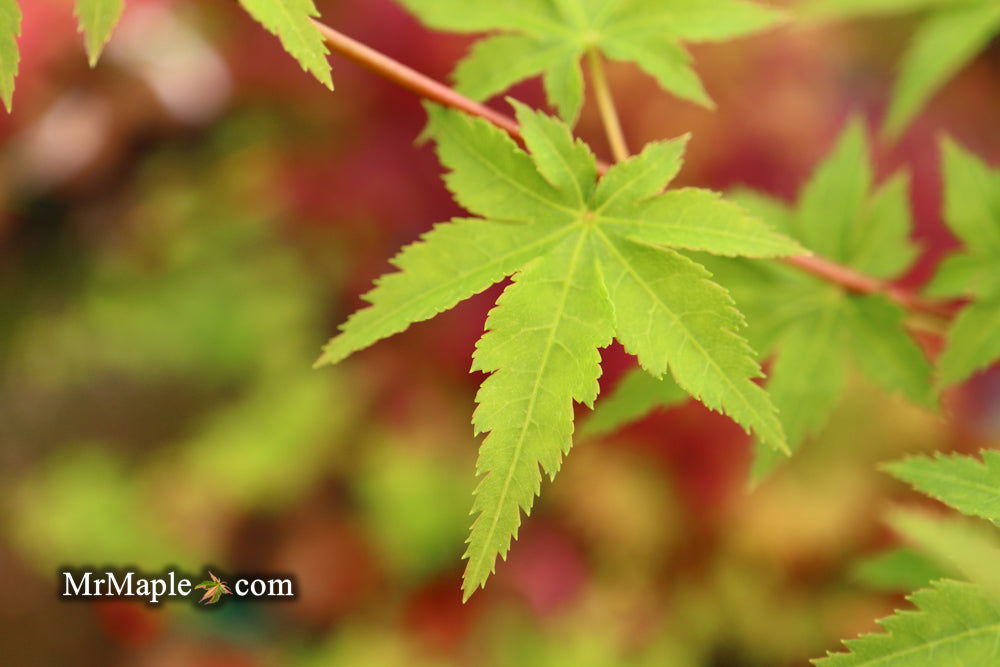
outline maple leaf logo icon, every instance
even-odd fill
[[[226,583],[222,581],[209,570],[210,580],[206,580],[195,586],[195,589],[205,589],[206,591],[199,602],[206,604],[212,604],[217,603],[223,594],[231,594],[231,591]]]

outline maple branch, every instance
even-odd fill
[[[618,162],[626,160],[629,156],[629,152],[622,127],[606,76],[600,54],[594,47],[587,51],[588,63],[597,104],[614,160]]]
[[[859,272],[851,268],[816,255],[801,255],[783,258],[783,262],[853,292],[863,294],[882,294],[909,311],[943,319],[950,319],[954,313],[948,305],[941,302],[927,300],[909,290]]]
[[[359,65],[392,82],[422,97],[485,119],[504,130],[516,139],[521,140],[519,126],[514,119],[491,109],[462,95],[445,85],[369,47],[318,21],[313,20],[326,42],[333,50]]]
[[[464,96],[447,86],[365,45],[318,21],[313,21],[331,49],[365,68],[428,100],[486,119],[520,141],[522,137],[516,120]],[[882,294],[909,312],[928,316],[935,320],[946,321],[952,318],[954,310],[944,303],[926,300],[916,293],[815,255],[801,255],[781,259],[787,264],[855,293],[866,294]],[[603,72],[597,55],[593,55],[591,62],[594,74],[594,85],[599,105],[602,95],[610,105],[610,115],[605,118],[605,110],[601,112],[607,129],[609,121],[618,128],[619,139],[613,139],[613,131],[609,127],[609,140],[617,160],[628,154]],[[598,163],[599,171],[603,174],[608,168],[607,163]],[[621,142],[616,149],[616,140]]]

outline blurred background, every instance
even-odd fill
[[[310,370],[318,351],[400,246],[456,213],[430,148],[413,144],[425,120],[418,100],[334,55],[335,94],[313,81],[234,3],[131,0],[99,67],[89,70],[70,6],[65,0],[24,1],[23,58],[13,114],[0,117],[0,623],[0,662],[6,665],[647,665],[740,667],[797,665],[876,625],[926,573],[897,552],[881,518],[891,503],[917,501],[875,466],[907,452],[1000,446],[1000,373],[983,374],[945,399],[944,417],[917,410],[856,380],[827,430],[763,485],[748,494],[749,442],[735,425],[693,404],[657,413],[613,435],[578,441],[555,484],[547,484],[510,557],[484,591],[463,606],[459,590],[477,443],[469,423],[478,376],[466,372],[495,289],[330,369]],[[668,97],[635,68],[609,67],[631,144],[694,132],[681,182],[722,189],[743,184],[791,199],[852,113],[876,125],[887,103],[896,63],[916,21],[908,17],[780,29],[752,39],[692,49],[718,110],[712,113]],[[879,171],[912,170],[915,236],[925,251],[905,282],[919,286],[954,242],[942,224],[936,140],[946,132],[994,165],[1000,160],[1000,47],[996,42],[941,92],[896,146],[878,145]],[[154,573],[171,564],[198,573],[206,564],[225,572],[288,572],[298,579],[297,600],[263,603],[227,599],[207,611],[186,603],[60,602],[55,574],[59,566],[133,565]],[[326,23],[442,80],[470,40],[426,31],[389,0],[317,1]],[[608,153],[593,106],[587,106],[578,130],[604,158]],[[603,387],[609,392],[630,363],[618,347],[606,351]],[[515,96],[541,106],[541,87],[534,81],[514,89]]]

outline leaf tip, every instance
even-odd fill
[[[102,54],[106,41],[96,41],[89,39],[85,39],[85,49],[87,56],[88,65],[92,69],[96,68]]]
[[[320,356],[316,359],[312,365],[312,369],[318,369],[331,364],[328,352],[325,350],[321,352]]]
[[[332,69],[327,61],[326,67],[313,72],[314,76],[319,80],[321,84],[331,92],[335,91],[335,87],[332,76]]]
[[[779,440],[771,441],[776,450],[787,457],[792,457],[792,452],[786,438],[783,435]]]

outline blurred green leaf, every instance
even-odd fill
[[[932,457],[920,455],[884,465],[885,469],[897,478],[910,484],[920,491],[966,514],[987,519],[1000,526],[1000,453],[992,450],[982,450],[982,462],[974,457],[960,454],[936,454]]]
[[[886,117],[886,130],[895,135],[899,133],[934,93],[985,47],[1000,29],[1000,5],[993,0],[982,0],[978,3],[957,1],[929,15],[918,28],[901,62],[899,77],[894,88],[893,99]]]
[[[830,153],[816,169],[801,192],[792,222],[792,235],[813,251],[823,256],[879,278],[891,278],[907,268],[916,255],[916,249],[909,237],[911,224],[907,195],[906,180],[898,175],[875,189],[871,161],[871,153],[864,124],[859,118],[848,124]]]
[[[132,565],[150,571],[158,571],[169,563],[190,567],[199,566],[212,555],[193,550],[166,535],[158,523],[150,520],[148,509],[152,500],[139,478],[111,453],[95,446],[80,444],[49,461],[35,476],[25,480],[14,492],[14,512],[10,519],[12,531],[19,545],[41,569],[70,564],[76,567],[117,565]]]
[[[826,306],[820,305],[811,313],[803,312],[794,326],[790,326],[780,343],[780,350],[768,374],[768,391],[776,405],[783,425],[792,447],[822,429],[840,397],[845,384],[844,342],[851,334],[844,320],[849,316],[846,303],[839,303],[834,297]],[[758,480],[784,460],[768,447],[756,445],[751,474],[752,480]]]
[[[595,49],[615,60],[635,62],[665,89],[679,97],[711,108],[713,104],[691,66],[691,58],[681,42],[707,42],[725,40],[767,29],[781,20],[781,14],[770,7],[740,0],[637,0],[593,3],[588,0],[559,0],[553,3],[530,0],[503,2],[471,3],[460,0],[400,0],[402,4],[431,28],[459,32],[509,31],[480,40],[453,73],[459,91],[478,100],[486,99],[529,77],[542,74],[548,100],[571,126],[576,122],[583,99],[583,80],[579,60],[588,50]]]
[[[474,486],[463,468],[443,459],[439,452],[423,451],[417,442],[393,440],[370,446],[366,462],[357,481],[370,527],[381,547],[379,551],[388,562],[390,569],[406,581],[416,582],[453,565],[456,546],[461,544],[467,523],[466,502]]]
[[[349,407],[340,387],[328,377],[290,374],[284,378],[272,376],[258,388],[230,407],[214,411],[207,419],[202,429],[182,444],[176,475],[186,474],[188,486],[207,489],[243,506],[267,506],[284,503],[307,488],[328,468],[322,464],[332,458],[330,443],[324,435],[342,428],[347,420]]]
[[[927,587],[932,581],[947,576],[946,568],[936,564],[928,557],[911,548],[900,548],[855,562],[851,569],[851,578],[867,586],[877,589],[895,592],[912,590]]]
[[[743,260],[705,258],[705,263],[721,284],[731,288],[737,306],[748,316],[748,338],[764,353],[775,354],[767,385],[793,449],[824,426],[844,387],[844,369],[852,360],[866,375],[886,389],[923,406],[934,406],[930,365],[920,348],[904,329],[905,311],[882,296],[852,295],[824,281],[784,266],[752,264]],[[738,191],[732,197],[752,214],[799,240],[811,250],[861,272],[888,279],[906,269],[917,253],[909,238],[910,218],[905,178],[897,176],[875,187],[866,130],[859,120],[848,125],[829,154],[803,188],[798,204],[792,208],[758,193]],[[767,448],[757,443],[751,478],[758,482],[782,460]]]
[[[939,360],[941,381],[946,385],[953,385],[966,379],[976,372],[992,366],[1000,357],[1000,293],[995,299],[976,301],[962,309],[951,325],[948,334],[947,344]]]
[[[812,662],[820,667],[847,667],[871,665],[890,667],[958,667],[996,664],[1000,656],[1000,606],[979,588],[970,584],[940,579],[927,589],[918,591],[908,598],[918,609],[914,611],[899,611],[894,616],[878,621],[886,632],[879,634],[870,634],[843,642],[850,652],[832,654]]]
[[[327,57],[329,53],[322,35],[311,19],[320,17],[313,0],[238,0],[246,11],[270,32],[278,37],[284,49],[298,61],[303,70],[313,74],[327,88],[333,90],[331,70]]]
[[[0,0],[0,95],[9,113],[12,108],[12,100],[20,56],[17,39],[21,31],[21,12],[16,0]]]
[[[837,18],[850,17],[871,14],[875,15],[879,14],[906,13],[952,5],[963,0],[804,0],[797,7],[798,13],[806,17]],[[964,0],[968,2],[977,2],[980,0]]]
[[[978,54],[1000,30],[1000,5],[993,0],[807,0],[798,7],[802,16],[813,19],[848,18],[859,16],[916,12],[922,12],[923,18],[903,56],[891,103],[885,121],[885,130],[893,135],[898,135],[934,93]]]
[[[406,665],[410,667],[436,667],[448,664],[446,660],[433,658],[415,642],[404,635],[378,626],[354,623],[333,634],[319,649],[303,650],[298,660],[288,663],[301,667],[386,667],[392,665]]]
[[[1000,540],[994,526],[962,517],[936,517],[924,512],[899,508],[889,514],[889,524],[907,540],[944,567],[955,571],[970,582],[978,585],[1000,605],[1000,569],[996,568],[1000,560]]]
[[[984,160],[947,137],[942,142],[943,166],[943,177],[945,196],[945,219],[949,227],[964,243],[968,250],[995,257],[1000,256],[1000,214],[997,209],[1000,198],[1000,173],[986,164]]]
[[[304,366],[307,362],[318,314],[315,288],[287,247],[282,248],[273,227],[274,205],[244,196],[244,187],[263,189],[254,172],[251,156],[244,156],[241,173],[253,183],[234,182],[226,162],[179,179],[174,161],[165,158],[156,170],[151,168],[132,217],[143,222],[122,231],[126,241],[95,252],[93,272],[80,287],[80,295],[58,313],[39,311],[21,334],[15,357],[33,381],[56,385],[110,371],[143,377],[198,378],[202,383],[225,382]]]
[[[632,369],[619,381],[611,395],[598,401],[594,410],[581,429],[581,435],[588,437],[598,437],[614,431],[626,424],[639,420],[657,407],[671,407],[684,403],[690,396],[669,377],[656,378],[641,369]]]
[[[971,296],[972,300],[953,321],[939,362],[940,380],[946,387],[962,382],[975,372],[986,369],[1000,359],[1000,273],[996,268],[1000,263],[1000,174],[976,156],[949,139],[942,144],[944,158],[945,218],[950,228],[966,245],[961,252],[951,255],[942,263],[928,289],[931,294],[948,297]]]
[[[87,53],[91,67],[95,66],[104,47],[110,39],[113,30],[120,18],[124,7],[124,0],[76,0],[75,11],[80,31],[84,33]]]

